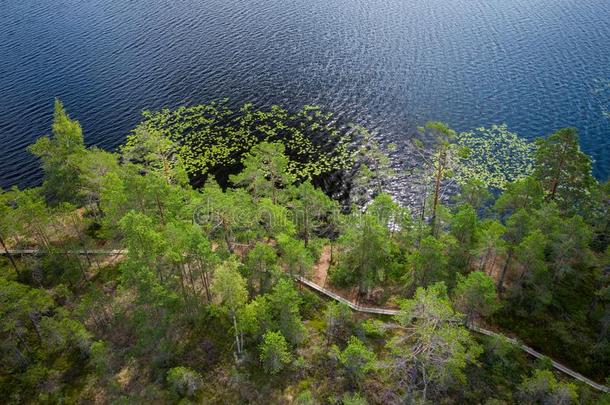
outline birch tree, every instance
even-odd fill
[[[243,334],[239,324],[237,316],[238,312],[247,302],[248,294],[244,278],[239,274],[238,267],[239,265],[237,261],[230,259],[219,265],[215,272],[214,280],[212,286],[212,290],[220,306],[232,317],[235,342],[235,352],[236,360],[239,359],[243,351]]]

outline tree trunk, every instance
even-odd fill
[[[500,297],[501,297],[504,290],[504,284],[505,276],[511,260],[512,258],[513,253],[511,250],[508,254],[499,279],[498,282],[497,287]]]
[[[439,201],[443,167],[444,163],[444,156],[445,152],[441,152],[439,155],[439,159],[437,172],[435,180],[435,187],[433,207],[432,213],[431,222],[433,229],[433,235],[437,237],[436,213]]]
[[[309,228],[308,216],[307,211],[305,211],[304,222],[304,231],[305,229],[304,236],[304,246],[307,247],[309,242]]]
[[[8,249],[1,235],[0,236],[0,243],[6,254],[12,266],[17,274],[18,277],[21,278],[21,274],[15,261],[14,258]]]
[[[35,225],[35,230],[39,237],[40,241],[45,249],[48,250],[50,249],[50,242],[44,231],[44,229],[38,224]]]
[[[164,226],[166,222],[165,219],[163,205],[160,200],[158,195],[155,195],[155,198],[157,205],[162,226],[163,224]]]
[[[549,198],[551,201],[555,199],[556,192],[559,182],[559,177],[563,166],[564,158],[563,159],[564,154],[562,152],[562,157],[559,161],[557,166],[555,175],[552,181],[550,196]]]
[[[207,272],[204,270],[204,266],[199,259],[199,266],[204,287],[206,295],[207,300],[208,304],[211,300],[211,296],[209,288],[209,281],[207,276]]]
[[[97,219],[104,214],[100,204],[99,198],[98,196],[95,200],[96,211],[95,218]]]
[[[231,244],[229,235],[229,231],[225,225],[224,220],[223,223],[224,233],[223,231],[225,243],[227,244],[227,248],[229,252],[229,253],[233,254],[234,252],[233,248]]]
[[[361,247],[360,264],[360,268],[359,270],[360,276],[358,292],[358,298],[366,292],[365,283],[366,278],[368,269],[366,267],[366,247],[367,227],[363,227],[363,232],[361,242],[362,246]]]
[[[190,285],[193,296],[195,297],[199,295],[197,289],[195,285],[193,273],[190,265],[186,264],[182,264],[185,269],[185,270],[188,275]]]
[[[167,162],[167,158],[163,157],[163,164],[164,176],[166,180],[167,184],[171,184],[170,170],[168,160]]]
[[[236,352],[238,358],[241,354],[241,347],[237,325],[236,316],[234,312],[232,315],[233,319],[235,335],[236,343]]]
[[[469,326],[473,324],[474,319],[475,315],[475,311],[474,308],[469,308],[467,318],[467,326]]]
[[[77,235],[81,248],[82,248],[89,266],[90,268],[92,265],[92,261],[84,240],[78,228],[78,226],[76,222],[72,216],[71,220],[74,231]],[[97,260],[95,258],[94,260],[98,271],[100,270],[100,266]]]
[[[179,275],[180,287],[183,299],[184,302],[186,307],[189,311],[190,313],[190,308],[188,305],[188,298],[187,300],[188,295],[186,290],[184,277],[185,277],[182,266],[181,264],[174,264],[174,271],[179,273]]]
[[[484,256],[482,256],[481,261],[479,265],[479,271],[484,271],[484,269],[486,274],[486,266],[488,261],[489,253],[490,255],[490,251],[488,248]]]
[[[426,205],[427,193],[428,185],[426,182],[424,189],[422,201],[421,218],[422,223],[425,219],[425,213]]]
[[[423,403],[426,403],[427,399],[427,393],[428,383],[428,379],[426,374],[425,367],[422,367],[423,380],[424,384],[423,395]]]

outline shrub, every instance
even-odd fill
[[[200,374],[190,368],[179,366],[169,370],[167,374],[167,383],[174,392],[180,396],[193,397],[202,385],[202,379]]]
[[[260,353],[260,359],[267,373],[272,374],[276,374],[284,368],[284,366],[291,362],[291,357],[286,340],[280,332],[275,332],[269,331],[263,336],[263,340],[259,347]]]
[[[385,334],[383,327],[383,322],[379,320],[375,319],[367,319],[361,323],[362,329],[367,337],[376,338],[382,338]]]
[[[343,396],[342,403],[344,405],[367,405],[368,403],[365,398],[364,398],[358,393],[355,393],[351,394],[346,394]]]

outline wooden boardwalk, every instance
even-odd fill
[[[89,250],[70,250],[66,251],[62,250],[52,251],[52,253],[61,254],[92,255],[118,255],[123,254],[127,251],[123,249],[99,250],[101,249],[93,249]],[[8,253],[15,256],[26,255],[30,255],[45,254],[49,252],[38,249],[19,249],[17,250],[8,250]],[[0,250],[0,256],[8,254],[4,250]]]
[[[295,279],[299,282],[320,293],[337,301],[345,304],[355,311],[372,314],[385,315],[396,315],[400,312],[394,309],[367,307],[361,306],[348,300],[325,288],[309,280],[296,275]],[[534,357],[540,359],[548,357],[514,339],[480,327],[475,325],[465,325],[472,331],[491,337],[502,337],[525,352]],[[553,367],[571,377],[588,385],[597,390],[608,393],[610,392],[610,388],[595,382],[559,363],[550,359]]]
[[[374,307],[367,307],[356,304],[321,286],[309,280],[299,276],[294,276],[297,281],[318,292],[337,301],[345,304],[355,311],[369,314],[394,316],[398,314],[399,310]],[[527,346],[522,344],[516,340],[475,325],[466,325],[470,330],[485,335],[493,337],[502,337],[532,356],[539,359],[548,357]],[[554,368],[590,386],[595,389],[603,392],[610,393],[610,388],[595,382],[559,363],[551,359],[551,362]],[[93,249],[88,251],[60,251],[55,253],[67,253],[85,255],[85,254],[98,255],[119,255],[124,254],[126,250],[117,249],[109,250],[97,250]],[[42,254],[45,253],[37,249],[24,249],[20,250],[9,250],[10,254],[17,256],[21,255]],[[6,251],[0,251],[0,255],[5,255]]]

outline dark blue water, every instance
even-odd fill
[[[264,106],[277,102],[292,108],[315,103],[338,113],[344,119],[366,124],[383,140],[404,144],[418,126],[431,118],[446,121],[459,131],[493,123],[507,123],[511,129],[528,138],[546,134],[566,125],[579,128],[583,147],[595,160],[595,175],[605,179],[610,172],[610,120],[602,114],[610,105],[610,0],[119,0],[0,0],[0,186],[31,185],[41,180],[37,164],[24,148],[50,130],[53,97],[61,97],[72,116],[82,121],[88,143],[115,148],[138,121],[141,110],[204,102],[229,96],[236,103],[252,101]]]

